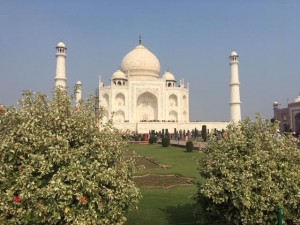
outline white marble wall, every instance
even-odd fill
[[[123,131],[127,131],[128,130],[137,133],[141,134],[144,133],[149,133],[149,131],[154,130],[158,132],[163,130],[161,129],[168,129],[169,133],[173,133],[175,127],[177,131],[180,130],[191,131],[196,128],[201,131],[203,125],[206,125],[207,129],[211,130],[215,129],[219,130],[226,129],[226,128],[229,124],[229,122],[190,122],[186,123],[166,122],[141,122],[139,123],[115,123],[114,126],[119,129]]]

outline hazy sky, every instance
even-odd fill
[[[178,81],[183,78],[190,83],[190,120],[219,121],[229,120],[230,76],[229,55],[232,50],[239,52],[239,72],[241,85],[242,117],[249,116],[253,118],[258,111],[266,118],[272,118],[273,114],[272,105],[274,101],[280,102],[284,108],[288,99],[293,102],[300,92],[300,0],[187,0],[147,0],[106,0],[82,1],[70,0],[32,1],[0,0],[0,104],[15,105],[24,89],[43,92],[51,95],[54,84],[56,64],[55,47],[62,39],[68,47],[67,68],[68,83],[70,90],[79,79],[83,84],[83,91],[85,96],[95,92],[100,74],[104,82],[108,85],[112,74],[119,68],[122,58],[138,44],[138,35],[142,35],[143,44],[157,56],[161,64],[161,74],[167,70],[173,73]]]

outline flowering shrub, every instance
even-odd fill
[[[13,201],[13,202],[18,203],[22,202],[23,199],[21,197],[17,195],[18,196],[14,196]]]
[[[278,207],[282,207],[286,224],[295,225],[300,223],[300,151],[297,147],[297,140],[289,136],[282,135],[278,139],[277,130],[277,124],[273,124],[269,121],[265,120],[258,116],[256,121],[252,122],[249,118],[239,124],[229,126],[222,139],[218,140],[217,137],[212,136],[207,147],[204,151],[205,156],[204,159],[199,161],[199,168],[201,176],[205,178],[205,181],[199,185],[198,191],[195,197],[197,204],[197,213],[203,224],[208,224],[204,221],[210,221],[210,224],[230,224],[234,225],[249,224],[277,224],[277,211]]]
[[[52,100],[48,100],[44,94],[34,94],[28,90],[23,93],[24,97],[20,102],[20,109],[12,108],[6,108],[5,114],[0,114],[0,224],[110,224],[121,224],[126,220],[124,216],[130,205],[136,206],[139,195],[139,192],[133,181],[134,164],[132,159],[126,154],[128,150],[127,146],[117,131],[113,129],[111,124],[101,125],[100,132],[98,127],[101,123],[101,117],[94,115],[93,99],[81,103],[80,110],[72,106],[71,100],[63,90],[57,89]]]

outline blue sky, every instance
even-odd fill
[[[239,53],[240,66],[239,70],[241,86],[242,116],[254,117],[257,112],[268,118],[272,118],[273,114],[272,105],[274,101],[280,102],[285,108],[288,98],[291,102],[299,95],[300,87],[300,0],[254,0],[250,1],[234,0],[191,0],[187,1],[171,0],[131,1],[117,0],[91,0],[87,1],[71,0],[32,1],[0,0],[0,104],[15,105],[24,89],[43,92],[51,95],[54,83],[56,61],[55,54],[55,46],[60,40],[64,41],[68,49],[67,68],[68,84],[71,89],[78,79],[83,83],[83,90],[85,97],[94,92],[100,75],[107,85],[112,74],[119,68],[122,58],[138,44],[138,35],[142,34],[143,44],[157,56],[161,64],[161,73],[167,70],[173,73],[178,81],[183,78],[190,83],[190,120],[225,121],[229,120],[229,108],[230,94],[229,85],[230,79],[229,54],[233,49]]]

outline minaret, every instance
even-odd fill
[[[64,88],[67,86],[66,83],[67,80],[66,75],[66,52],[67,48],[66,48],[64,43],[60,41],[56,47],[57,51],[56,55],[57,61],[56,72],[55,83],[55,87],[56,87],[60,86]]]
[[[79,107],[80,102],[82,98],[82,83],[79,81],[78,81],[75,86],[75,95],[76,107]]]
[[[239,86],[240,88],[239,78],[238,65],[239,67],[238,56],[237,52],[233,51],[229,57],[231,61],[230,63],[231,71],[231,75],[230,90],[231,92],[230,109],[231,112],[230,119],[233,123],[238,123],[240,120],[241,122],[241,108],[240,93]]]

